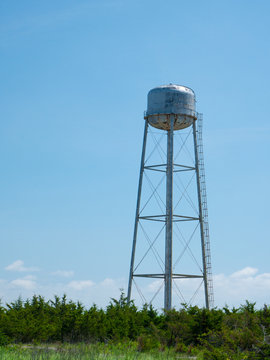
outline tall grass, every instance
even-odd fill
[[[156,360],[196,359],[203,359],[199,356],[197,357],[191,356],[183,356],[169,350],[162,352],[154,351],[146,353],[139,353],[132,344],[121,344],[116,346],[98,345],[87,345],[83,344],[79,345],[43,346],[14,346],[0,347],[0,360],[106,360],[114,360],[118,359],[123,360],[151,360],[158,359]]]

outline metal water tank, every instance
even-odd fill
[[[159,129],[168,130],[170,126],[170,120],[171,116],[174,116],[174,130],[178,130],[183,129],[189,126],[193,123],[193,120],[197,118],[196,113],[196,100],[194,91],[188,87],[179,85],[170,84],[157,87],[149,91],[148,96],[148,103],[145,117],[152,126]]]

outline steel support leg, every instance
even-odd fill
[[[165,251],[165,277],[164,300],[164,310],[171,310],[172,296],[172,245],[173,223],[173,142],[174,120],[174,116],[170,114],[169,122],[170,120],[170,128],[167,133],[167,158],[166,181],[166,228]]]
[[[130,267],[129,281],[128,288],[128,293],[127,298],[129,303],[131,299],[132,282],[133,280],[133,274],[135,255],[136,246],[137,238],[138,226],[140,209],[141,195],[143,179],[144,166],[145,160],[146,143],[147,139],[148,127],[148,121],[146,118],[145,123],[144,134],[142,152],[140,170],[140,175],[138,188],[137,201],[136,210],[135,221],[133,239],[132,251]]]

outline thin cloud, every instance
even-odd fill
[[[245,267],[245,268],[239,271],[235,272],[230,276],[233,278],[243,278],[253,276],[257,273],[258,273],[258,269],[256,268],[249,267]]]
[[[243,303],[247,300],[255,302],[261,307],[264,303],[269,303],[270,283],[270,273],[262,273],[260,274],[258,269],[250,267],[245,267],[245,268],[231,274],[232,275],[227,275],[221,274],[214,276],[214,286],[216,302],[216,305],[220,306],[225,304],[236,306]]]
[[[82,290],[92,287],[94,284],[95,283],[90,280],[83,280],[79,281],[71,281],[67,286],[72,289],[77,290]]]
[[[15,261],[9,265],[5,267],[6,272],[7,271],[22,272],[30,272],[39,271],[39,268],[35,267],[25,267],[24,265],[24,261],[20,260],[17,260]]]
[[[110,287],[115,287],[115,286],[117,287],[116,281],[115,279],[107,278],[103,280],[100,284],[101,286]]]
[[[74,276],[74,271],[70,270],[71,271],[67,270],[58,270],[54,272],[52,272],[53,277],[54,276],[57,276],[67,278]]]
[[[27,276],[23,278],[19,278],[12,281],[9,283],[13,286],[18,287],[22,289],[28,290],[32,290],[36,288],[36,286],[35,277],[31,276]]]

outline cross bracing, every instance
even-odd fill
[[[207,207],[204,170],[202,146],[201,128],[202,116],[198,116],[198,131],[195,124],[186,129],[173,132],[173,156],[172,173],[173,181],[172,206],[173,210],[171,216],[173,244],[171,272],[172,292],[175,296],[171,306],[177,306],[182,303],[192,304],[203,296],[203,284],[206,295],[206,307],[213,307],[213,294]],[[132,282],[143,302],[150,303],[155,302],[160,307],[161,292],[166,281],[165,270],[166,255],[164,245],[168,215],[166,205],[166,188],[168,161],[167,157],[168,145],[168,132],[150,127],[146,118],[142,156],[133,243],[128,298],[132,298],[131,294]]]

